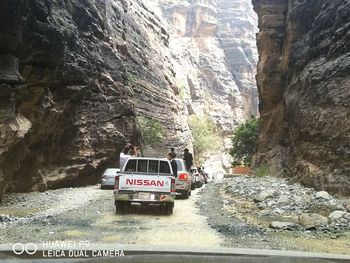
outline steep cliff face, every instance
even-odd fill
[[[241,122],[257,112],[257,91],[255,81],[255,75],[257,56],[255,38],[257,19],[249,0],[211,0],[175,1],[170,0],[166,1],[158,1],[161,8],[160,12],[165,17],[169,30],[169,43],[172,55],[177,84],[180,89],[180,94],[187,106],[190,114],[209,115],[225,134],[231,134],[234,127]]]
[[[79,0],[54,1],[49,0],[13,0],[1,1],[0,10],[0,199],[5,190],[21,191],[44,190],[48,187],[73,186],[97,181],[103,169],[107,166],[116,166],[120,149],[128,140],[136,144],[140,142],[140,133],[137,126],[136,115],[145,114],[159,119],[167,128],[169,145],[174,139],[181,145],[189,145],[191,137],[187,124],[180,120],[185,113],[182,103],[177,103],[174,73],[171,69],[169,60],[163,50],[167,49],[169,36],[161,25],[157,17],[144,6],[143,1]]]
[[[260,58],[258,68],[257,80],[260,98],[261,129],[259,138],[258,151],[255,161],[255,166],[267,161],[276,171],[317,189],[324,189],[343,194],[350,194],[350,74],[350,40],[349,36],[350,22],[350,2],[341,0],[321,0],[299,1],[289,0],[271,1],[253,0],[254,7],[259,16],[259,23],[258,46]]]

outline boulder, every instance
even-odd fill
[[[350,200],[345,203],[345,207],[346,211],[350,213]]]
[[[288,203],[292,200],[291,199],[289,196],[285,195],[281,195],[278,200],[277,203],[279,204],[283,204]]]
[[[258,202],[257,204],[257,208],[261,210],[265,209],[267,207],[266,203],[262,202]]]
[[[332,198],[332,196],[327,193],[329,192],[323,191],[319,191],[321,192],[317,192],[315,195],[315,198],[318,199],[331,200]]]
[[[273,211],[273,215],[274,214],[280,215],[283,214],[284,211],[283,210],[279,208],[275,208]]]
[[[267,191],[263,191],[254,198],[255,203],[256,202],[260,202],[265,201],[265,200],[274,196],[276,192],[273,190],[265,190]]]
[[[325,217],[321,215],[317,214],[313,213],[315,214],[301,214],[299,217],[299,224],[305,227],[306,228],[314,228],[318,227],[325,226],[328,224],[328,219]]]
[[[339,220],[347,214],[349,213],[342,211],[336,211],[332,212],[329,216],[330,217],[328,217],[331,222],[334,222]]]

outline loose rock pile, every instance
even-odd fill
[[[297,229],[303,229],[308,230],[312,229],[343,230],[350,230],[350,221],[349,200],[336,198],[325,191],[318,192],[313,189],[307,188],[297,183],[291,184],[282,178],[268,177],[258,177],[240,176],[221,181],[220,183],[226,193],[245,200],[250,201],[255,203],[257,216],[270,221],[270,227],[276,229],[286,229],[290,230]]]
[[[36,220],[43,221],[58,214],[77,209],[103,195],[106,191],[101,191],[97,186],[89,186],[82,188],[64,188],[53,190],[49,190],[45,192],[15,193],[8,194],[0,204],[0,228],[12,223],[19,222],[28,222],[31,220]]]
[[[0,214],[0,223],[9,223],[17,220],[19,219],[15,217],[11,217],[7,215]]]

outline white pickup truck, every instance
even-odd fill
[[[175,180],[170,162],[166,159],[139,157],[130,157],[127,161],[122,169],[115,178],[114,193],[115,204],[117,213],[123,211],[135,203],[143,205],[147,205],[160,206],[166,214],[172,214],[173,210],[176,193],[175,184]]]

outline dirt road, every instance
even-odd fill
[[[200,210],[195,206],[195,202],[199,200],[198,190],[194,191],[188,200],[176,200],[173,216],[159,215],[155,209],[144,209],[137,207],[128,213],[116,214],[113,202],[112,190],[100,190],[98,186],[81,188],[52,190],[45,193],[16,194],[4,202],[13,202],[0,207],[0,214],[7,214],[18,217],[10,223],[3,223],[0,229],[0,243],[27,242],[40,243],[44,241],[69,240],[77,240],[82,241],[87,240],[91,243],[109,243],[134,244],[175,245],[179,246],[185,244],[192,246],[220,246],[222,241],[220,235],[207,224],[206,217],[200,214]],[[20,202],[14,202],[19,195]]]
[[[50,241],[66,240],[83,242],[87,241],[91,244],[100,243],[175,246],[197,247],[202,249],[206,247],[234,247],[321,252],[340,253],[348,254],[350,250],[350,233],[345,231],[322,230],[322,231],[300,229],[292,230],[278,230],[269,228],[260,217],[260,211],[254,203],[246,201],[241,197],[230,194],[223,187],[221,183],[211,183],[194,191],[188,200],[176,200],[173,215],[159,215],[155,209],[145,209],[137,207],[128,213],[116,214],[113,201],[112,190],[102,190],[97,186],[51,190],[44,193],[38,193],[14,194],[8,195],[0,206],[0,244],[5,244],[18,242],[25,243],[40,243]]]

